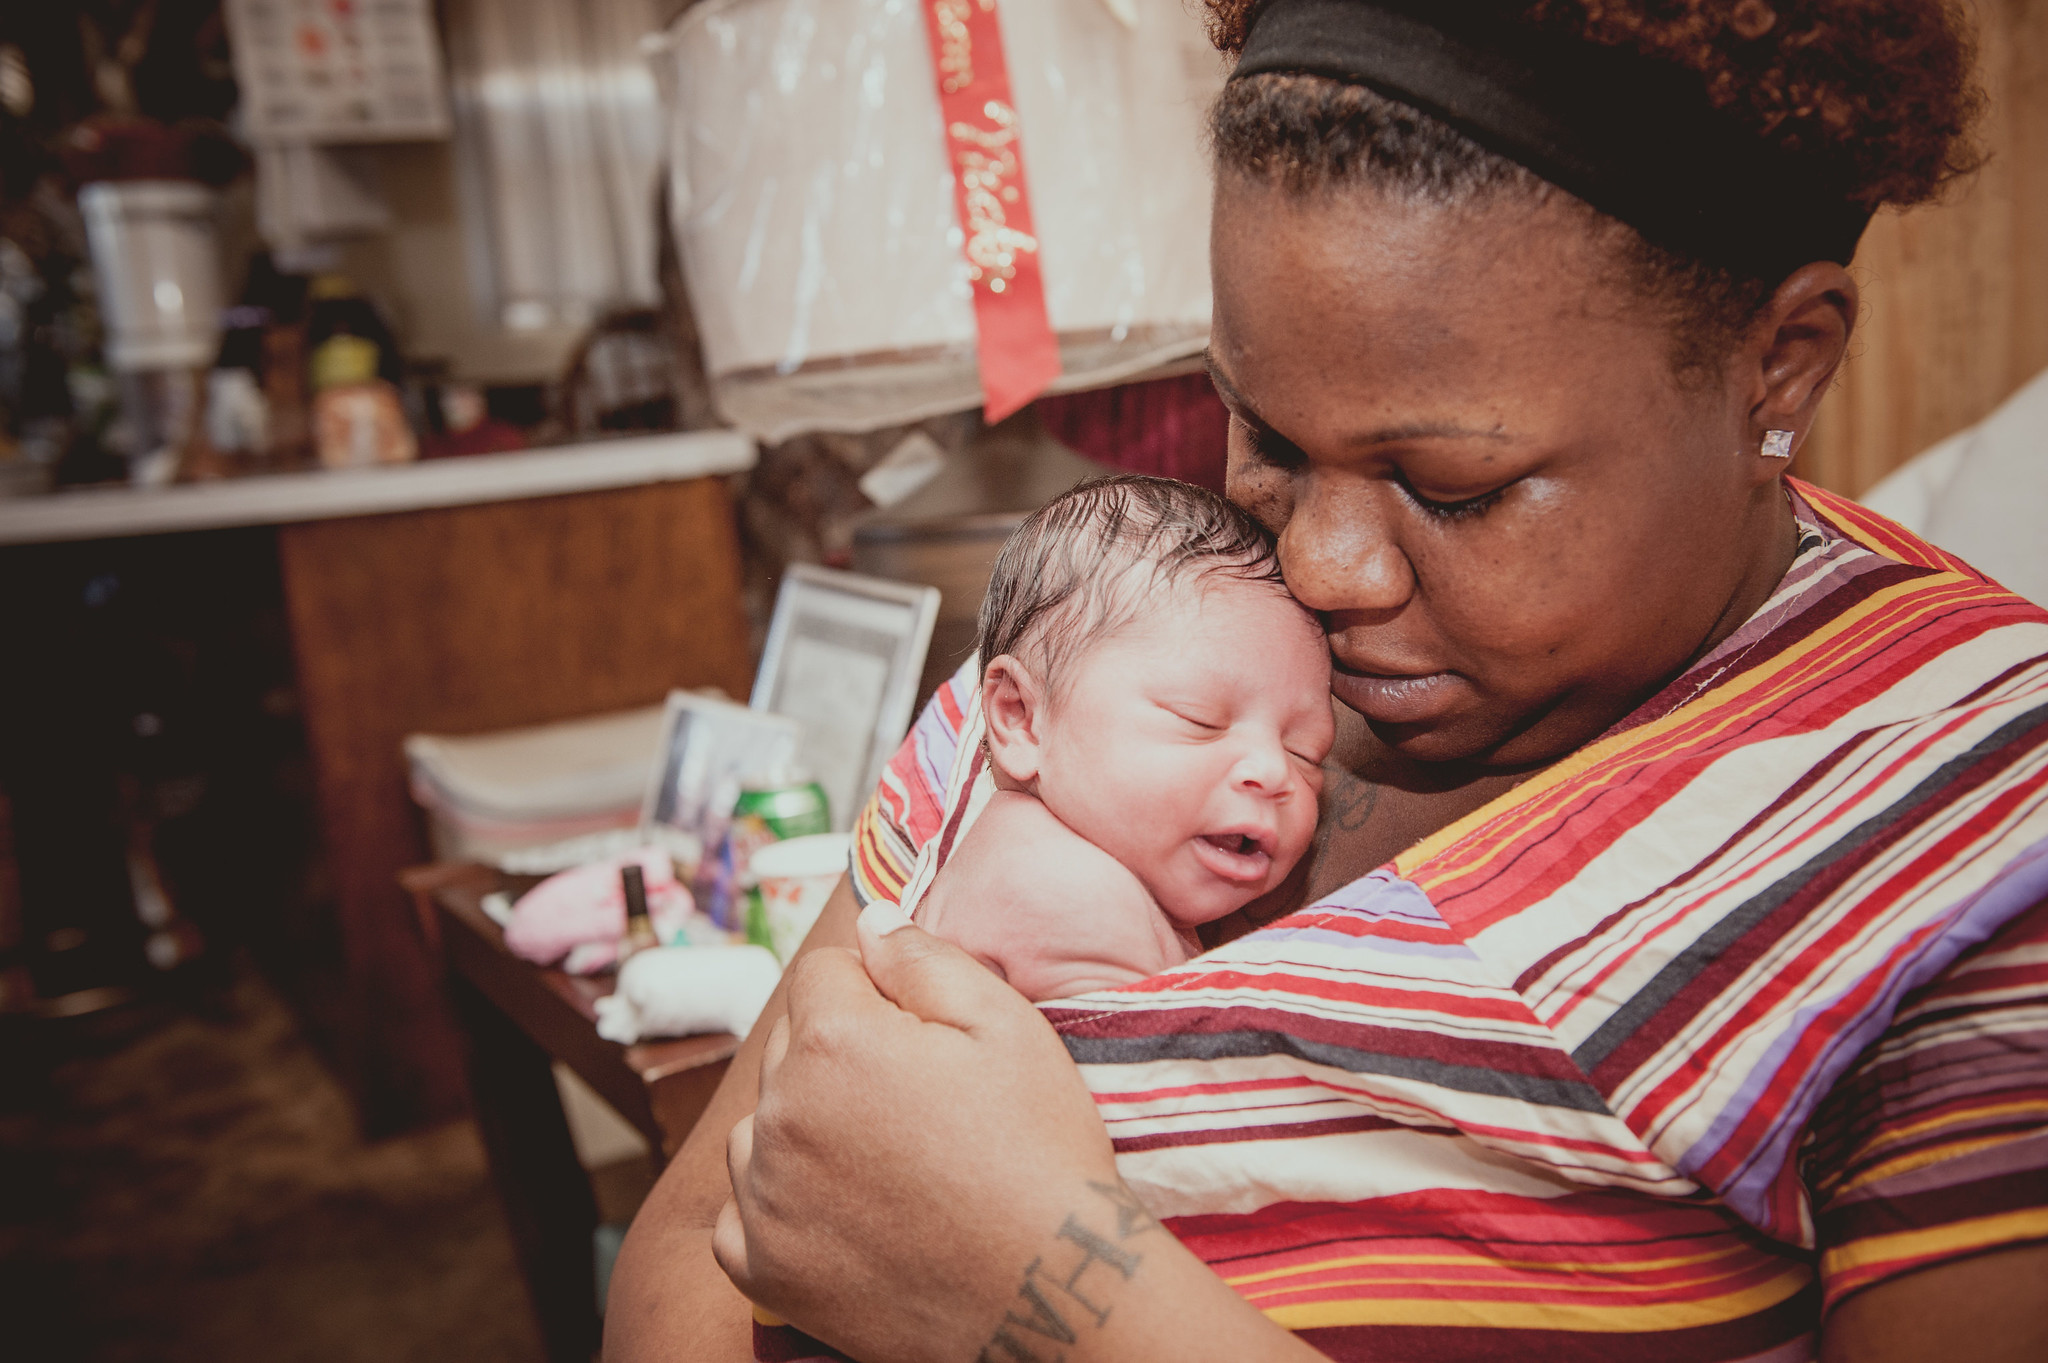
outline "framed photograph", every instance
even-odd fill
[[[941,596],[936,588],[889,581],[800,564],[783,577],[751,700],[753,708],[795,720],[802,730],[797,762],[825,789],[833,830],[847,831],[908,728]]]
[[[642,831],[658,827],[679,830],[701,839],[705,854],[713,853],[724,836],[741,790],[778,779],[797,760],[800,731],[797,721],[720,699],[678,690],[666,698],[660,742],[641,810]]]

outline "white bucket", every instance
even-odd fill
[[[754,853],[748,864],[758,883],[774,952],[784,962],[790,960],[820,915],[848,864],[852,836],[843,832],[803,836],[767,844]]]
[[[100,312],[107,330],[106,357],[111,368],[127,371],[202,368],[211,365],[218,347],[223,294],[215,221],[215,195],[204,186],[185,180],[95,182],[82,187],[78,195],[98,287]]]

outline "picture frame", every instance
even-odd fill
[[[724,836],[741,790],[777,779],[796,762],[801,729],[795,720],[709,695],[675,689],[666,698],[660,737],[641,807],[640,827],[643,834],[657,828],[678,830],[701,840],[703,856],[712,854]]]
[[[782,580],[751,699],[754,709],[794,719],[802,729],[796,759],[825,790],[833,831],[847,831],[909,727],[940,601],[935,587],[886,580],[809,565],[791,566]]]

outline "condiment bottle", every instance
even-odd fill
[[[648,911],[642,866],[631,862],[621,869],[621,880],[626,908],[626,929],[620,945],[619,956],[620,964],[639,951],[660,945]]]
[[[314,385],[314,436],[319,462],[327,467],[342,468],[408,462],[417,457],[417,443],[405,419],[396,389],[377,375],[378,349],[372,341],[339,331],[320,343],[310,358]]]

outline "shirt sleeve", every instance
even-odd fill
[[[2048,902],[2014,920],[1905,1002],[1887,1033],[1830,1095],[1812,1126],[1804,1165],[1814,1201],[1825,1314],[1854,1293],[1921,1269],[2048,1238]]]
[[[921,849],[941,828],[946,790],[972,690],[979,682],[979,661],[971,656],[959,670],[935,691],[887,767],[873,794],[854,825],[849,870],[856,898],[863,907],[877,898],[900,901]]]

